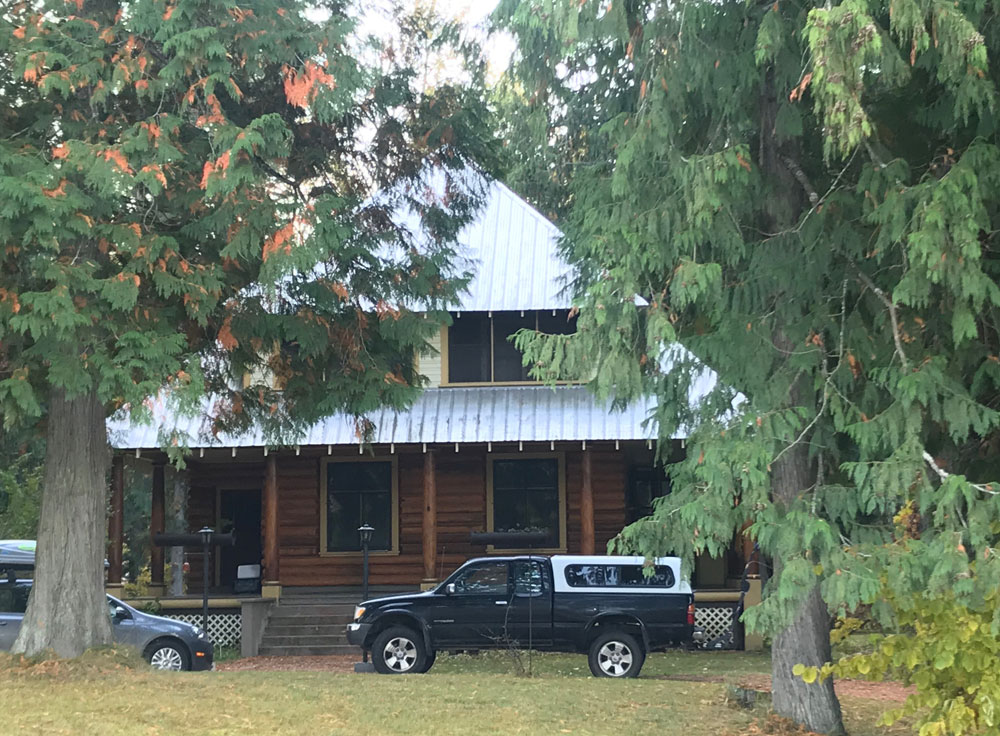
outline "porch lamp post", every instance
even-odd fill
[[[363,555],[362,588],[362,600],[367,600],[368,596],[369,576],[369,546],[375,529],[366,522],[362,526],[358,528]]]
[[[198,534],[201,538],[203,549],[203,602],[202,618],[203,620],[202,629],[207,632],[208,630],[208,603],[209,581],[209,559],[210,551],[214,530],[206,526],[199,530]]]

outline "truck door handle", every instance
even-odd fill
[[[494,605],[503,606],[504,606],[508,604],[509,603],[505,600],[496,600]]]

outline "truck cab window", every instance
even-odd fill
[[[507,562],[486,562],[466,567],[453,581],[456,594],[485,594],[506,596],[508,591],[508,567]]]
[[[536,596],[548,591],[542,566],[539,562],[531,561],[514,561],[513,566],[513,573],[515,584],[515,594],[519,596]]]

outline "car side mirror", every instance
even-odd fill
[[[445,588],[446,595],[453,595],[456,591],[456,587],[454,583],[448,583]]]
[[[114,620],[121,620],[129,618],[129,613],[124,607],[120,606],[116,606],[114,610]]]

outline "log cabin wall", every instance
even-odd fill
[[[330,457],[325,448],[302,448],[299,456],[287,451],[277,452],[280,581],[283,587],[360,585],[362,570],[361,555],[328,555],[320,553],[320,520],[322,512],[320,489],[321,463]],[[470,557],[487,554],[486,547],[469,543],[469,532],[487,529],[487,447],[463,444],[456,453],[453,446],[436,448],[437,548],[435,577],[441,579]],[[418,586],[423,578],[422,520],[424,455],[420,447],[397,447],[399,538],[398,553],[371,553],[369,578],[372,585]],[[595,553],[604,553],[608,541],[625,525],[625,488],[629,471],[626,454],[610,445],[587,446],[592,454],[595,540]],[[217,524],[217,494],[220,489],[262,487],[265,461],[219,460],[191,464],[191,493],[187,513],[192,530]],[[579,443],[557,445],[554,450],[565,457],[566,523],[567,552],[580,552],[580,492],[582,480],[582,451]],[[189,550],[189,590],[200,590],[201,570],[200,552]],[[356,447],[333,447],[332,457],[358,458]],[[493,445],[493,453],[518,454],[518,447]],[[389,448],[378,447],[375,455],[390,457]],[[548,445],[530,451],[548,453]]]

